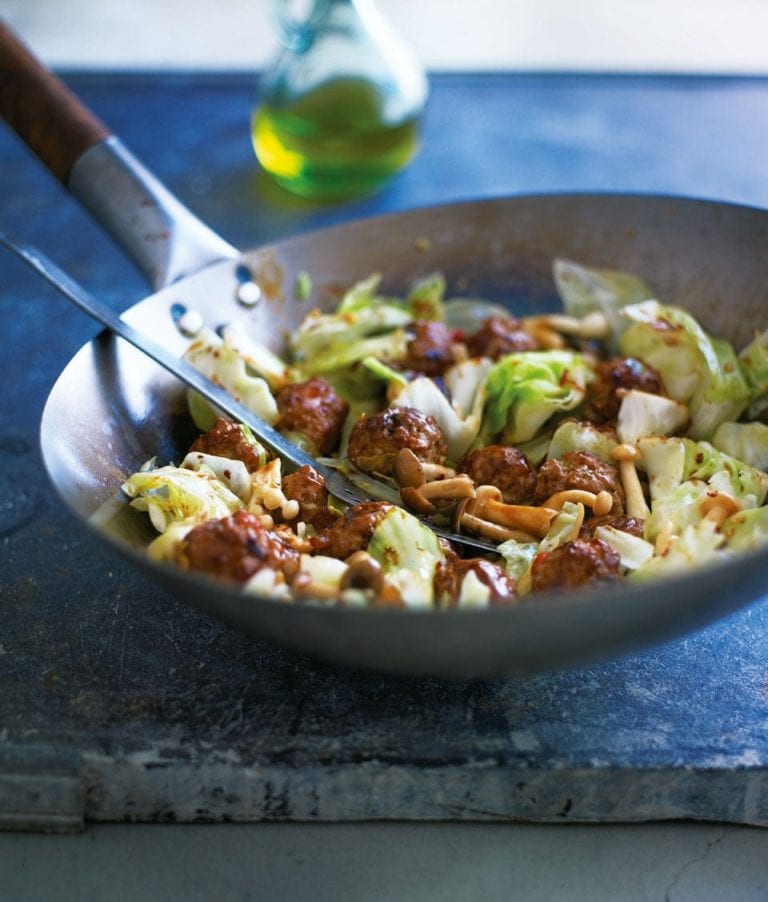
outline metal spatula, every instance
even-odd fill
[[[348,505],[373,500],[394,501],[392,488],[365,474],[348,477],[341,472],[321,463],[286,438],[282,434],[181,358],[176,356],[128,323],[74,280],[47,256],[35,248],[18,241],[0,231],[0,244],[17,255],[51,285],[88,315],[141,351],[234,420],[246,424],[258,439],[274,453],[297,467],[309,465],[323,476],[330,493]],[[440,536],[477,552],[495,552],[495,546],[480,539],[455,533],[429,521],[428,526]]]

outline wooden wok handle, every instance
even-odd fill
[[[108,128],[86,108],[71,91],[28,50],[6,24],[0,21],[0,115],[61,182],[66,184],[71,169],[84,152],[112,135]]]

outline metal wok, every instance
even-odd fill
[[[69,96],[51,96],[51,76],[38,69],[6,32],[0,35],[0,82],[8,84],[3,68],[25,73],[24,92],[47,96],[61,125],[55,154],[14,116],[5,91],[1,111],[143,268],[157,290],[123,316],[180,354],[187,343],[175,326],[172,311],[177,304],[196,310],[213,326],[238,318],[276,350],[309,307],[294,296],[297,274],[308,271],[314,285],[311,305],[330,307],[340,288],[377,270],[385,274],[384,290],[397,292],[419,275],[441,269],[453,294],[486,297],[522,313],[555,308],[550,262],[559,255],[589,264],[630,270],[645,278],[662,298],[688,307],[708,329],[740,345],[768,324],[764,293],[768,278],[768,213],[756,209],[674,198],[606,195],[511,197],[414,210],[292,238],[240,255],[196,220]],[[237,629],[339,663],[412,675],[475,677],[539,671],[615,655],[697,628],[758,599],[766,589],[767,550],[660,583],[540,597],[513,608],[439,612],[352,609],[257,599],[201,577],[151,563],[142,552],[149,535],[146,518],[125,507],[117,496],[120,482],[149,458],[178,459],[192,437],[181,385],[121,340],[104,334],[81,349],[54,384],[41,421],[41,443],[48,474],[64,502],[82,520],[182,602],[217,616]],[[261,302],[248,309],[237,300],[244,278],[261,288]],[[67,143],[72,116],[61,110],[77,110],[79,140]]]

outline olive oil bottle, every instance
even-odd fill
[[[371,193],[410,162],[418,148],[419,123],[428,92],[423,70],[380,16],[372,0],[315,0],[308,17],[300,23],[289,18],[284,7],[278,21],[284,49],[274,66],[264,77],[260,101],[252,118],[252,140],[259,163],[281,186],[297,195],[320,200],[335,200]]]

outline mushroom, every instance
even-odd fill
[[[377,592],[381,590],[384,580],[384,574],[380,564],[367,551],[361,550],[354,553],[346,559],[347,569],[342,576],[340,586],[341,590],[352,589],[373,590]]]
[[[422,470],[427,482],[443,479],[453,478],[457,475],[456,471],[449,467],[433,463],[425,462],[421,462]]]
[[[596,494],[585,490],[575,489],[567,489],[554,494],[544,502],[543,507],[559,513],[566,502],[585,505],[591,508],[594,515],[601,516],[609,514],[613,506],[613,500],[611,494],[605,490]]]
[[[400,490],[400,495],[402,500],[406,507],[418,514],[424,515],[436,512],[436,506],[426,499],[419,488],[411,486],[403,486]]]
[[[467,475],[462,475],[446,479],[439,479],[432,482],[426,482],[417,487],[406,485],[401,487],[400,494],[405,506],[419,514],[427,514],[434,513],[437,509],[437,504],[441,502],[452,502],[472,498],[475,493],[474,485]]]
[[[456,500],[475,497],[475,485],[465,473],[455,477],[428,482],[421,486],[419,490],[422,496],[431,502]]]
[[[625,495],[626,509],[628,516],[646,520],[650,515],[650,510],[646,501],[636,468],[636,462],[642,458],[641,450],[634,445],[623,443],[615,446],[611,453],[612,459],[618,462]]]
[[[499,525],[523,531],[527,534],[540,538],[546,535],[557,512],[546,507],[537,507],[503,503],[501,491],[494,486],[486,485],[478,487],[475,499],[467,507],[467,512],[472,515]]]
[[[734,498],[726,493],[718,492],[707,493],[707,495],[699,502],[699,508],[704,518],[713,522],[719,528],[728,517],[738,512],[742,509],[740,503]]]
[[[457,475],[454,469],[437,464],[421,461],[410,448],[401,448],[397,455],[393,467],[393,471],[397,481],[402,486],[418,488],[428,482],[452,478]]]
[[[346,590],[353,589],[372,592],[376,603],[396,607],[404,606],[400,593],[395,586],[387,580],[380,564],[367,551],[361,550],[354,553],[345,561],[347,568],[341,579],[340,588],[342,593]]]
[[[523,530],[504,526],[484,519],[472,513],[467,508],[473,499],[465,499],[458,507],[454,516],[453,523],[454,530],[458,533],[463,529],[499,543],[512,539],[526,543],[539,541],[536,536]]]
[[[549,327],[563,334],[585,339],[594,339],[605,338],[610,332],[610,327],[604,313],[597,311],[592,311],[581,318],[557,313],[545,315],[539,318]]]
[[[291,585],[291,590],[294,595],[298,597],[310,597],[315,599],[326,600],[334,599],[338,598],[338,590],[331,586],[317,582],[313,582],[311,576],[306,573],[299,573],[294,579]]]
[[[418,488],[423,485],[426,481],[423,465],[419,460],[413,451],[409,448],[401,448],[398,453],[394,462],[393,469],[394,474],[400,486]]]
[[[547,349],[561,349],[565,347],[566,343],[561,334],[544,321],[544,317],[532,317],[523,321],[523,326],[526,332],[533,337],[540,347]]]

